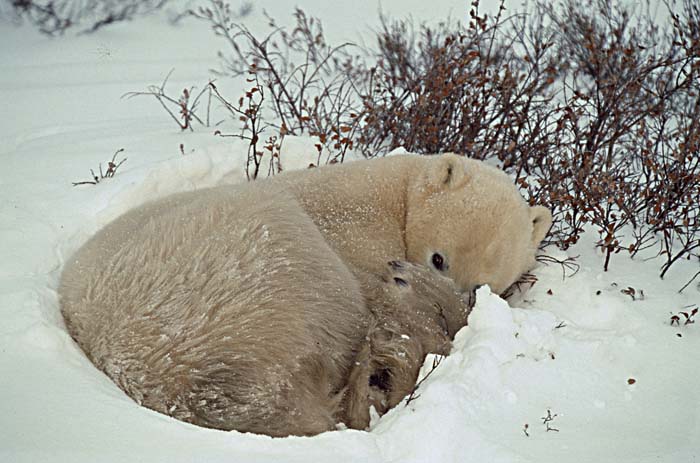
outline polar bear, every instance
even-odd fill
[[[410,267],[411,275],[419,275],[428,268],[445,280],[420,278],[412,303],[402,309],[431,321],[426,311],[433,298],[444,299],[458,326],[466,323],[464,304],[451,298],[456,290],[468,294],[479,284],[489,284],[495,293],[503,291],[532,266],[536,249],[551,225],[551,213],[541,206],[529,207],[505,174],[482,163],[450,154],[439,156],[398,156],[295,172],[260,181],[177,194],[138,207],[105,226],[67,261],[59,287],[60,306],[69,332],[92,362],[139,404],[182,420],[207,427],[262,433],[273,436],[310,435],[332,429],[342,420],[359,429],[366,426],[365,408],[383,394],[391,396],[385,403],[395,402],[405,379],[395,377],[391,388],[384,384],[379,351],[367,345],[373,339],[384,339],[398,309],[386,311],[386,283],[402,284],[386,277],[387,262],[407,261],[422,267]],[[424,342],[420,338],[433,336],[430,329],[415,340],[419,351],[441,337]],[[396,322],[403,329],[414,325]]]

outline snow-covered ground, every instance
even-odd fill
[[[216,50],[222,46],[205,25],[190,20],[174,28],[157,16],[107,28],[95,35],[47,39],[29,28],[0,23],[0,100],[4,105],[0,134],[0,462],[221,462],[342,462],[700,462],[700,400],[697,393],[700,380],[700,325],[670,326],[670,315],[700,301],[700,293],[694,284],[680,294],[676,292],[698,269],[697,262],[678,262],[663,282],[657,278],[660,261],[633,261],[622,255],[614,255],[610,272],[602,273],[602,257],[594,250],[592,235],[566,253],[579,256],[580,272],[565,280],[558,265],[542,266],[535,271],[539,281],[532,289],[511,299],[511,308],[483,287],[468,326],[458,334],[453,351],[420,386],[419,397],[407,406],[402,404],[377,421],[369,432],[337,431],[310,438],[279,439],[198,428],[139,407],[90,364],[65,331],[57,303],[56,288],[63,261],[96,230],[121,213],[141,203],[172,192],[243,180],[244,146],[211,135],[209,130],[181,134],[155,102],[148,98],[120,99],[121,95],[160,81],[173,68],[172,89],[207,82],[209,68],[217,67]],[[377,1],[337,2],[305,0],[300,5],[322,18],[331,39],[356,39],[377,25]],[[446,0],[405,2],[394,0],[381,2],[384,13],[426,19],[461,15],[464,3]],[[95,185],[72,187],[71,182],[89,179],[89,171],[122,147],[127,158],[115,177]],[[293,7],[280,0],[258,2],[249,21],[260,21],[263,7],[283,22]],[[301,168],[309,163],[301,142],[289,142],[283,157],[286,169]],[[620,291],[634,287],[637,300]],[[554,419],[542,423],[549,412]]]

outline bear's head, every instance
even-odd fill
[[[541,206],[530,207],[522,197],[510,178],[498,169],[477,161],[450,154],[428,157],[418,163],[419,170],[410,181],[407,195],[406,218],[406,243],[408,260],[430,266],[453,279],[462,291],[470,291],[481,284],[488,284],[494,293],[500,294],[534,265],[537,248],[551,226],[552,220],[550,211]]]

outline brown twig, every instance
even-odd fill
[[[405,401],[405,406],[407,406],[413,401],[419,398],[421,396],[416,394],[420,387],[437,368],[441,363],[446,356],[436,355],[433,359],[432,365],[430,371],[419,381],[418,381]]]
[[[116,151],[112,157],[110,161],[108,161],[106,171],[103,172],[101,162],[99,165],[99,176],[95,174],[94,170],[90,169],[92,180],[86,181],[72,182],[72,186],[76,186],[88,184],[97,185],[102,180],[106,178],[112,178],[116,174],[117,170],[127,159],[126,157],[119,161],[116,161],[116,156],[125,150],[122,148]]]

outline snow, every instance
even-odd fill
[[[613,256],[609,273],[602,272],[602,256],[594,250],[592,233],[566,254],[579,257],[580,272],[564,279],[559,265],[540,266],[534,272],[539,280],[532,289],[512,297],[509,305],[482,287],[467,327],[458,334],[452,351],[421,384],[414,399],[373,421],[370,432],[343,430],[308,438],[272,439],[264,436],[208,430],[177,421],[138,406],[89,363],[64,330],[55,291],[63,262],[83,241],[111,219],[142,202],[179,191],[244,180],[245,146],[202,130],[182,134],[151,98],[120,99],[123,94],[158,82],[174,67],[170,83],[174,89],[207,82],[220,45],[204,24],[189,21],[176,28],[155,16],[106,29],[93,36],[42,37],[29,28],[0,23],[0,100],[6,104],[0,131],[0,445],[0,462],[188,462],[195,461],[296,462],[357,461],[380,462],[691,462],[699,460],[700,404],[696,390],[700,374],[700,325],[670,326],[670,315],[700,301],[700,293],[694,284],[679,295],[677,291],[697,270],[697,262],[678,262],[663,281],[658,278],[659,260],[633,261],[622,255]],[[331,38],[351,39],[377,25],[378,2],[370,0],[332,4],[319,0],[306,0],[300,5],[322,18]],[[462,2],[395,1],[382,2],[383,13],[429,19],[461,14]],[[287,171],[316,162],[310,139],[288,139],[282,157]],[[96,185],[72,187],[71,182],[89,179],[89,169],[106,162],[119,147],[127,159],[115,176]],[[250,21],[261,23],[262,8],[275,13],[281,24],[291,8],[278,0],[258,2]],[[549,411],[555,416],[548,431],[543,419]],[[638,301],[620,291],[635,287]],[[427,358],[423,376],[432,370],[433,358]],[[235,95],[235,82],[225,83]]]

